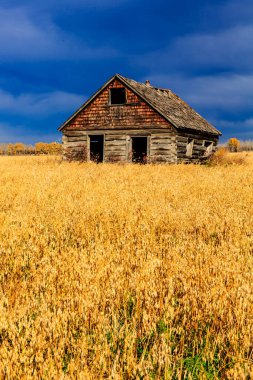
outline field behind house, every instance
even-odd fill
[[[253,322],[253,155],[247,155],[247,164],[211,167],[194,165],[129,165],[64,163],[59,158],[41,157],[0,157],[0,379],[231,379],[253,379],[252,336]]]

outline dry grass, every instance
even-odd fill
[[[250,163],[252,163],[252,160],[253,154],[248,152],[238,152],[240,153],[231,152],[225,147],[221,147],[213,154],[207,162],[208,165],[211,166],[224,165],[222,166],[237,165],[244,165]]]
[[[252,273],[253,259],[253,156],[248,156],[248,165],[217,166],[213,167],[188,165],[170,166],[106,165],[66,163],[48,157],[1,157],[0,162],[0,379],[236,379],[253,379],[252,346],[253,316]]]

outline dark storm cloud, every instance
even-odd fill
[[[253,114],[251,102],[253,94],[253,22],[253,2],[246,0],[242,3],[237,0],[221,1],[215,0],[169,1],[117,0],[46,0],[39,2],[28,0],[2,0],[0,7],[0,141],[16,137],[24,137],[27,143],[30,135],[31,140],[53,138],[58,139],[57,128],[80,104],[116,72],[137,80],[150,79],[154,85],[171,88],[218,127],[228,138],[230,133],[246,137],[252,136],[252,127]]]

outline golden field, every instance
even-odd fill
[[[149,165],[83,164],[62,162],[59,158],[41,157],[0,157],[0,379],[232,379],[253,379],[252,335],[253,325],[253,155],[247,155],[245,164],[224,166],[172,165]]]

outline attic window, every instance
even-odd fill
[[[125,88],[111,88],[110,91],[110,104],[115,105],[125,104],[126,102],[126,92]]]
[[[188,157],[192,157],[193,150],[194,140],[192,139],[188,139],[188,143],[186,147],[186,156]]]

